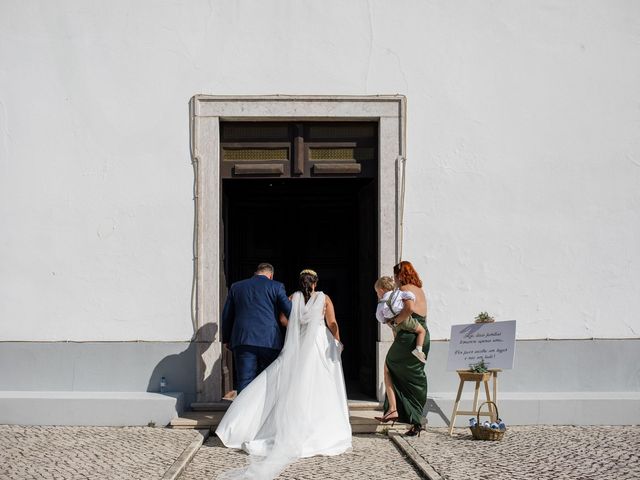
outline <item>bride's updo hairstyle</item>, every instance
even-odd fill
[[[402,261],[394,266],[393,270],[396,278],[400,286],[403,286],[409,284],[414,285],[419,288],[422,288],[422,282],[418,274],[415,270],[412,264],[408,261]]]
[[[316,272],[310,269],[305,269],[300,272],[299,277],[299,285],[305,299],[305,302],[308,302],[312,293],[314,284],[317,284],[318,280],[318,276]]]

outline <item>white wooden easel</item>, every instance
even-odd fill
[[[450,420],[449,435],[452,434],[457,415],[471,415],[475,416],[478,414],[477,409],[480,384],[482,381],[484,388],[487,401],[494,401],[497,405],[497,381],[498,373],[502,371],[501,369],[490,369],[485,373],[477,373],[466,370],[457,370],[460,380],[451,418]],[[459,410],[459,405],[463,389],[465,382],[471,382],[475,382],[475,386],[472,411],[465,411]],[[480,413],[479,416],[489,416],[493,422],[497,420],[493,407],[489,405],[490,410],[486,413]],[[493,377],[493,396],[491,396],[489,385],[489,380]]]

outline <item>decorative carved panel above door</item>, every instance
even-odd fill
[[[373,178],[377,173],[378,126],[376,122],[221,122],[221,178],[265,178],[269,177],[281,178],[344,177]]]

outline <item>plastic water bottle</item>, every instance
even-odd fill
[[[469,421],[469,426],[471,427],[475,427],[477,424],[478,423],[476,418],[470,418]]]
[[[485,428],[489,429],[491,424],[490,423],[489,421],[485,421],[482,425],[483,428]]]
[[[163,393],[166,391],[167,386],[167,382],[165,377],[163,376],[160,381],[160,392]]]
[[[498,430],[499,426],[498,423],[493,422],[493,423],[490,424],[490,428],[493,430]]]
[[[498,418],[499,424],[498,422],[498,427],[500,431],[506,431],[506,426],[503,420],[499,419]]]

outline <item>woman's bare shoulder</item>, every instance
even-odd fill
[[[401,292],[402,291],[404,291],[415,292],[421,290],[420,288],[412,284],[406,284],[400,287]]]
[[[421,298],[425,298],[425,294],[422,288],[416,286],[412,284],[408,284],[401,287],[400,288],[401,291],[411,292],[415,295],[417,299]]]

